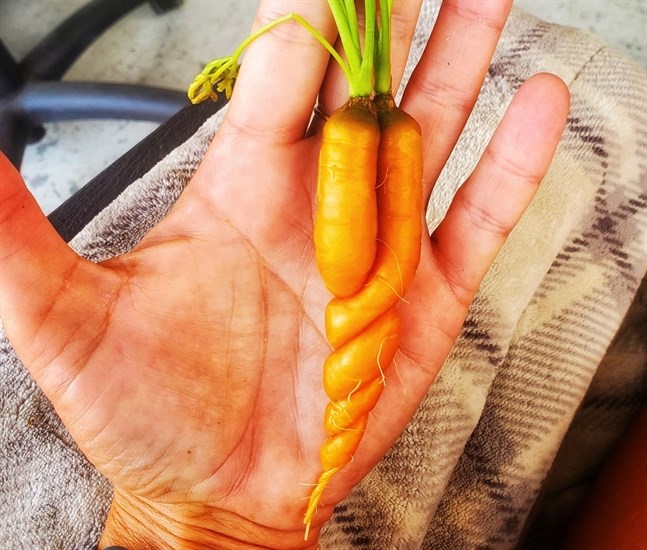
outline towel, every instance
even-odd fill
[[[522,82],[536,72],[549,71],[561,77],[571,88],[572,106],[564,136],[540,190],[483,281],[461,333],[438,378],[400,438],[373,471],[337,507],[321,536],[321,549],[449,549],[538,547],[538,532],[549,549],[562,527],[555,518],[573,502],[586,477],[594,471],[633,413],[647,401],[646,349],[640,324],[645,318],[645,289],[640,286],[647,270],[646,115],[647,77],[644,70],[588,33],[549,24],[514,8],[502,37],[473,113],[434,190],[426,215],[430,232],[440,223],[455,193],[477,161],[509,101]],[[0,548],[87,549],[96,547],[111,499],[111,485],[87,462],[3,335],[0,339]],[[224,110],[213,116],[190,138],[129,187],[70,243],[73,248],[86,257],[98,262],[129,250],[168,212],[194,173],[223,117]],[[404,81],[422,52],[440,5],[438,0],[428,0],[423,6]]]

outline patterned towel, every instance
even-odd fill
[[[646,345],[639,330],[646,317],[645,289],[638,291],[647,268],[646,113],[647,77],[644,71],[587,33],[547,24],[516,9],[510,18],[471,119],[435,189],[427,218],[432,231],[442,218],[458,186],[473,167],[517,87],[534,72],[551,71],[566,80],[573,95],[568,126],[549,173],[530,208],[496,260],[481,287],[460,336],[437,381],[410,424],[385,458],[336,510],[321,538],[322,549],[405,549],[516,548],[525,537],[527,547],[550,547],[561,527],[553,519],[577,500],[582,484],[647,395]],[[88,464],[4,338],[0,339],[0,548],[92,548],[98,540],[111,496],[110,485]],[[130,249],[170,208],[194,172],[222,118],[222,111],[99,214],[71,244],[79,253],[98,261]],[[411,64],[419,57],[438,9],[438,0],[425,3],[411,54]]]

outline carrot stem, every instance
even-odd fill
[[[376,94],[387,94],[391,92],[392,81],[391,68],[391,16],[392,0],[380,0],[380,26],[377,43],[375,67],[375,90]]]
[[[344,70],[344,61],[334,48],[318,30],[312,26],[309,22],[299,15],[295,13],[289,13],[274,20],[264,26],[245,39],[238,47],[232,55],[233,60],[237,60],[247,46],[263,34],[280,24],[287,21],[292,20],[298,23],[309,31],[316,40],[322,44],[342,67]]]
[[[327,0],[338,30],[343,49],[352,75],[348,76],[350,97],[370,97],[373,90],[373,78],[376,5],[374,0],[365,0],[366,20],[364,51],[360,48],[358,20],[354,4],[351,0]]]
[[[192,103],[196,104],[210,97],[214,102],[217,98],[217,93],[213,90],[214,86],[221,92],[225,92],[229,99],[231,95],[234,83],[238,75],[239,66],[238,59],[246,48],[255,40],[278,25],[291,20],[296,22],[305,28],[330,54],[337,62],[349,81],[354,78],[349,66],[322,34],[302,17],[295,13],[290,13],[276,19],[265,25],[249,36],[239,45],[231,56],[215,60],[209,63],[195,79],[188,91],[188,96]]]
[[[375,44],[377,20],[376,13],[376,4],[375,0],[365,0],[365,38],[362,62],[362,80],[370,83],[371,92],[367,95],[371,95],[373,88],[373,82],[376,44]]]
[[[355,5],[355,0],[345,0],[346,4],[346,11],[349,28],[350,28],[354,46],[359,51],[361,46],[360,45],[359,29],[356,10]]]

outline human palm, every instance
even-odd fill
[[[320,141],[316,124],[309,137],[304,137],[316,95],[322,105],[339,105],[340,75],[326,70],[326,54],[297,28],[263,37],[250,50],[228,113],[195,176],[169,215],[129,253],[97,265],[78,257],[56,235],[5,159],[0,160],[2,200],[0,242],[3,276],[0,298],[5,332],[89,460],[115,484],[115,496],[106,542],[125,544],[118,537],[134,513],[151,522],[150,537],[172,525],[188,541],[198,527],[215,538],[218,524],[225,538],[240,536],[269,546],[278,539],[284,548],[301,545],[306,498],[320,471],[318,450],[325,436],[321,422],[326,401],[321,382],[321,368],[329,349],[323,334],[323,312],[329,296],[315,269],[312,237],[316,160]],[[476,288],[506,236],[527,204],[549,163],[567,114],[567,94],[559,80],[543,74],[523,86],[475,171],[458,194],[446,218],[431,240],[424,236],[418,275],[400,310],[403,321],[401,348],[386,376],[385,391],[373,413],[355,459],[329,484],[311,532],[313,539],[333,508],[385,453],[410,418],[439,369],[459,331]],[[403,106],[420,121],[426,146],[424,190],[428,194],[471,109],[509,6],[499,2],[470,11],[474,22],[485,20],[489,24],[474,31],[487,46],[463,77],[463,103],[457,106],[448,68],[432,64],[444,51],[433,39],[403,98]],[[285,49],[285,41],[293,41],[287,83],[277,91],[261,81],[269,74],[268,59]],[[395,73],[401,73],[415,21],[415,2],[399,4],[402,44],[394,50]],[[447,2],[433,33],[451,32],[464,19],[456,2]],[[332,34],[332,23],[323,3],[300,5],[308,18]],[[291,11],[290,2],[262,2],[261,14]]]

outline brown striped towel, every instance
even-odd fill
[[[459,338],[438,379],[402,436],[372,473],[339,505],[322,535],[321,549],[400,549],[553,548],[566,519],[583,493],[586,478],[593,472],[635,411],[647,400],[647,346],[643,337],[647,307],[645,286],[640,286],[647,270],[647,73],[588,33],[548,24],[514,9],[497,51],[471,119],[434,191],[427,216],[431,231],[440,222],[456,189],[474,165],[517,87],[532,74],[545,70],[559,75],[571,88],[572,106],[567,128],[551,168],[534,202],[508,241],[482,285]],[[92,548],[97,542],[111,497],[110,485],[85,461],[48,403],[2,337],[0,345],[0,548]],[[129,250],[170,208],[194,172],[223,115],[222,111],[99,214],[71,244],[83,255],[98,261]],[[411,53],[411,65],[420,56],[440,3],[436,0],[425,3]]]

